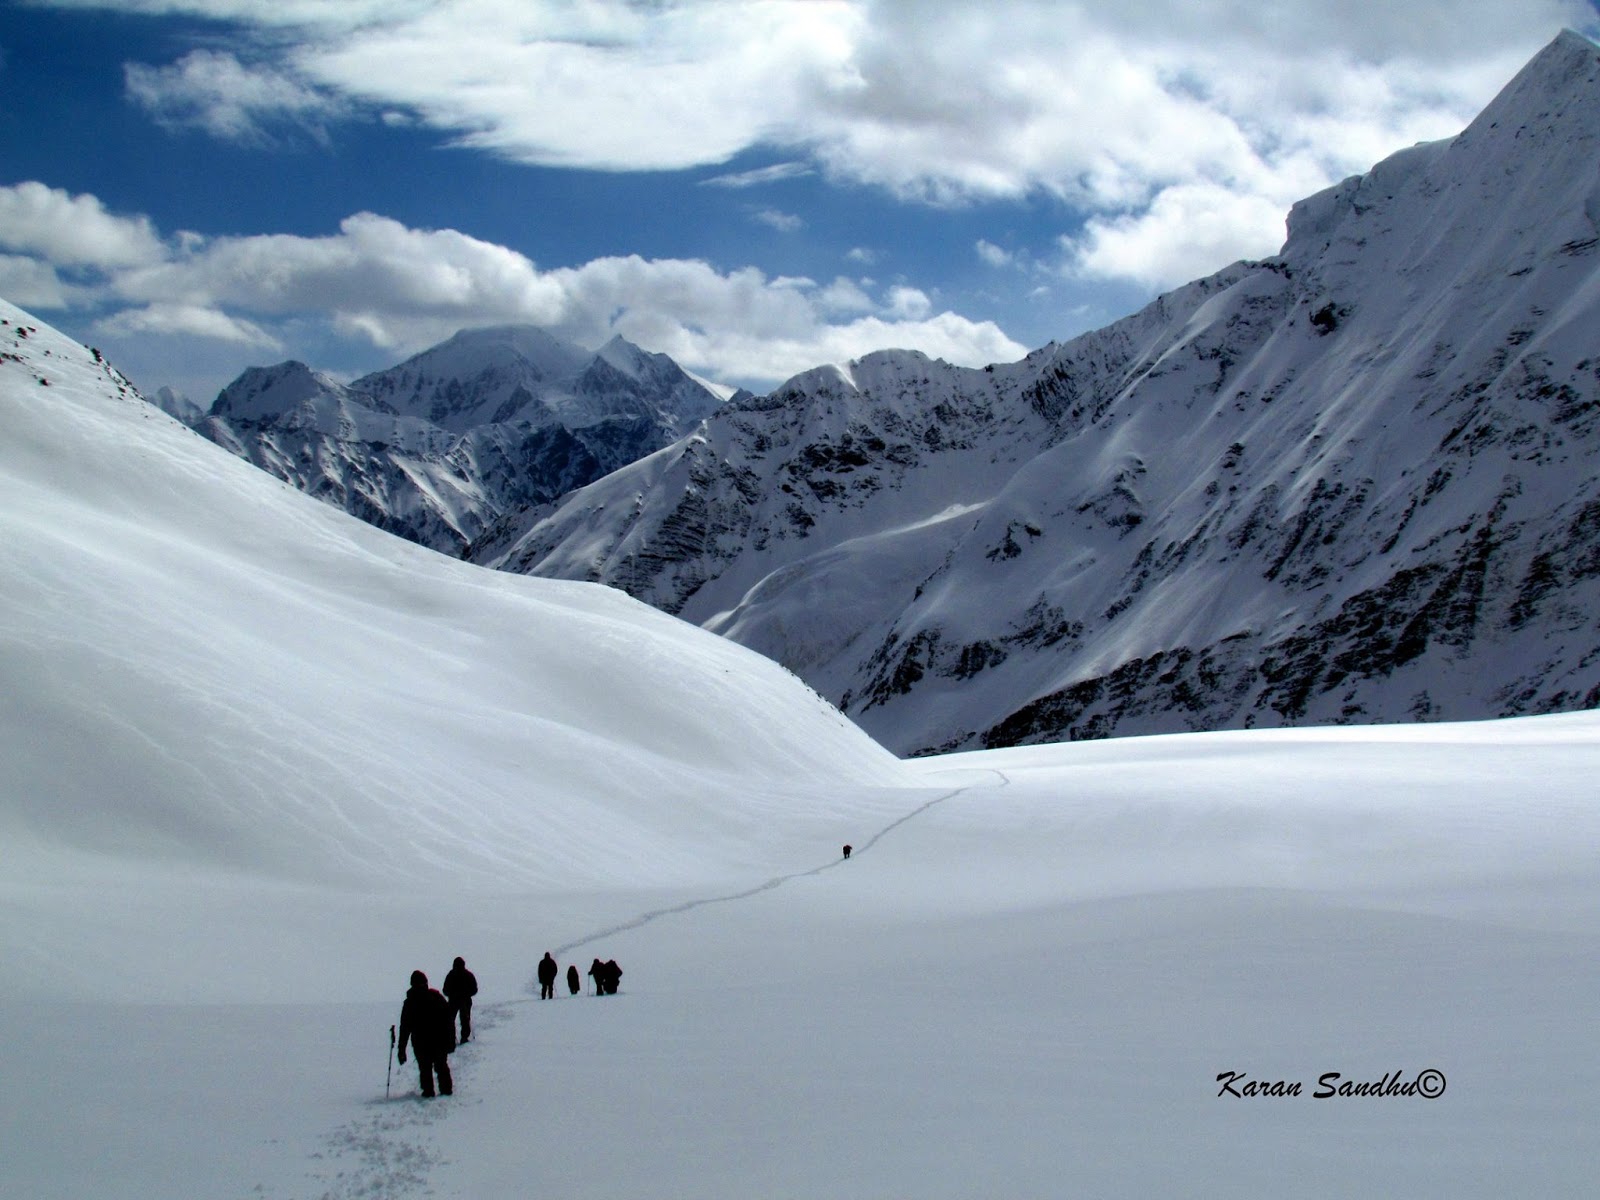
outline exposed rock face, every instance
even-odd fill
[[[473,554],[506,569],[605,581],[780,659],[897,752],[1251,725],[1487,717],[1575,708],[1600,703],[1600,139],[1600,51],[1571,33],[1547,47],[1457,139],[1414,147],[1294,207],[1282,254],[1186,285],[1111,327],[980,372],[893,351],[799,376],[769,396],[732,403],[691,436],[569,496],[558,507],[504,520]]]
[[[177,413],[207,437],[300,488],[389,532],[456,555],[502,514],[547,502],[669,443],[715,409],[718,399],[664,356],[647,354],[619,338],[594,353],[529,326],[468,331],[395,367],[345,385],[295,362],[249,370],[222,392],[207,415]]]

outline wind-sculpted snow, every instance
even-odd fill
[[[1593,44],[1567,33],[1542,52],[1459,138],[1412,148],[1294,207],[1280,257],[1235,266],[1167,294],[1130,318],[1014,363],[974,372],[897,351],[801,375],[770,396],[716,413],[695,436],[574,494],[519,533],[501,528],[482,559],[515,571],[604,581],[779,659],[899,753],[1150,732],[1328,722],[1463,718],[1570,710],[1600,703],[1600,553],[1600,357],[1591,332],[1600,325],[1600,62]]]

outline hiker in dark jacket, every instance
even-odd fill
[[[449,1003],[440,992],[429,988],[426,975],[419,970],[411,974],[411,985],[403,1005],[399,1026],[398,1060],[403,1066],[409,1039],[419,1069],[421,1092],[424,1097],[434,1097],[434,1078],[436,1073],[440,1095],[452,1095],[453,1085],[447,1057],[456,1047],[455,1024]]]
[[[460,1041],[463,1045],[470,1040],[472,1001],[478,990],[474,974],[466,968],[463,958],[457,957],[442,986],[443,995],[449,1002],[454,1014],[460,1015]]]
[[[569,992],[574,996],[578,994],[582,987],[579,973],[575,965],[569,965],[567,972],[567,983],[569,988]]]
[[[540,999],[554,998],[554,985],[560,968],[550,953],[546,952],[537,969],[538,978],[541,986]]]
[[[601,980],[606,995],[615,995],[619,988],[622,971],[615,960],[608,960],[602,967],[603,974]]]

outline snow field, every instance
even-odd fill
[[[783,1196],[1204,1196],[1263,1189],[1327,1196],[1584,1196],[1593,1190],[1591,1046],[1600,961],[1596,714],[1486,723],[1130,739],[897,763],[789,676],[745,651],[598,588],[495,575],[407,546],[288,490],[124,394],[101,365],[21,312],[1,305],[0,425],[0,1018],[13,1033],[0,1102],[0,1193],[34,1197]],[[412,968],[438,981],[458,953],[480,977],[475,1040],[456,1055],[457,1096],[423,1104],[409,1063],[384,1100],[382,1057]],[[619,997],[534,1000],[533,965],[547,948],[565,965],[614,956],[626,971]],[[1449,1080],[1442,1097],[1310,1098],[1324,1072],[1363,1082],[1432,1068]],[[1219,1097],[1218,1073],[1303,1085],[1300,1097]]]

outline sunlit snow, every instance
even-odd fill
[[[395,540],[275,482],[146,405],[111,369],[25,313],[0,302],[0,1006],[8,1036],[0,1193],[28,1197],[323,1196],[1202,1196],[1291,1189],[1308,1195],[1579,1196],[1592,1190],[1595,1115],[1589,1068],[1599,981],[1600,718],[1589,714],[1479,724],[1189,735],[895,761],[781,668],[606,589],[491,573]],[[479,975],[478,1035],[455,1055],[456,1096],[423,1102],[412,1066],[388,1068],[389,1031],[413,968],[438,981],[457,954]],[[565,965],[614,956],[625,970],[621,995],[537,1001],[532,970],[547,949]],[[1429,1069],[1448,1082],[1444,1094],[1314,1098],[1320,1082],[1415,1084]],[[1234,1096],[1240,1086],[1301,1083],[1300,1097]]]

